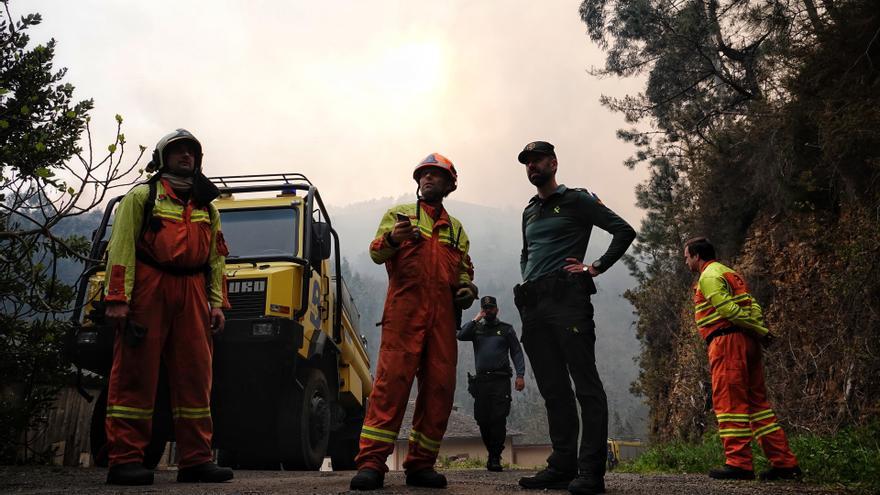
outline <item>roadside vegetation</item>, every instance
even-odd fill
[[[864,444],[880,410],[880,338],[880,277],[880,109],[880,14],[876,0],[584,0],[580,11],[590,38],[606,51],[605,65],[592,71],[597,77],[644,77],[643,91],[621,98],[603,97],[603,103],[624,116],[632,127],[619,131],[619,137],[633,144],[635,153],[625,166],[647,168],[650,178],[636,189],[637,202],[646,212],[628,264],[639,285],[625,294],[638,314],[637,335],[642,345],[639,376],[632,388],[650,406],[649,435],[660,446],[639,463],[699,471],[720,460],[715,444],[705,439],[715,428],[705,343],[697,336],[691,298],[694,279],[682,262],[683,241],[697,235],[708,236],[717,247],[720,260],[742,274],[765,310],[765,319],[777,342],[765,351],[765,371],[772,407],[787,424],[787,429],[812,481],[876,479],[877,444]]]
[[[42,22],[40,14],[28,14],[15,18],[8,0],[0,8],[0,440],[0,464],[45,462],[52,453],[34,446],[46,422],[47,414],[61,387],[71,381],[71,368],[64,354],[64,343],[70,329],[69,319],[76,287],[63,282],[71,264],[82,262],[87,256],[89,243],[85,236],[70,233],[72,223],[86,219],[103,201],[109,189],[130,185],[125,176],[134,170],[144,147],[129,166],[122,165],[127,140],[121,131],[122,117],[116,115],[117,133],[105,149],[94,149],[89,125],[92,100],[74,101],[73,86],[63,81],[67,70],[54,68],[55,40],[37,45],[30,41],[28,30]]]
[[[484,458],[459,458],[442,456],[438,458],[436,466],[438,469],[455,470],[485,470],[487,460]],[[502,465],[505,470],[524,469],[531,469],[531,467],[519,466],[515,464],[503,463]]]
[[[799,434],[789,438],[790,444],[804,472],[806,482],[823,485],[830,484],[840,484],[858,491],[868,493],[880,493],[880,422],[867,426],[841,429],[836,435]],[[698,442],[673,441],[653,446],[636,459],[621,463],[616,471],[636,473],[704,473],[724,463],[722,444],[716,432],[705,434]],[[754,441],[753,450],[755,454],[755,471],[759,472],[769,467],[768,461]]]

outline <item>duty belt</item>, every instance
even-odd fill
[[[488,377],[500,376],[511,377],[513,372],[509,369],[503,369],[488,371],[477,371],[477,377],[483,376]]]
[[[707,347],[714,338],[721,336],[737,333],[744,333],[744,329],[734,326],[729,326],[713,331],[705,340]]]
[[[160,263],[148,254],[140,250],[136,250],[136,259],[151,267],[171,275],[178,276],[187,276],[201,274],[207,274],[209,270],[210,264],[205,264],[200,266],[188,268],[189,267],[180,267],[165,265]]]
[[[519,308],[535,305],[541,297],[549,295],[554,298],[561,298],[567,291],[578,290],[585,291],[587,295],[595,294],[596,290],[592,277],[587,274],[572,274],[560,269],[533,280],[518,284],[513,288],[515,305]]]

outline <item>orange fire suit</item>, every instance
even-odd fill
[[[453,295],[460,285],[472,283],[473,269],[468,254],[469,242],[460,222],[447,214],[443,207],[434,208],[422,202],[394,207],[385,213],[370,247],[370,255],[374,262],[386,264],[389,282],[382,322],[382,337],[375,379],[360,439],[360,451],[356,459],[358,469],[370,468],[382,472],[387,471],[386,458],[393,450],[401,425],[414,377],[418,377],[418,391],[407,457],[403,465],[408,472],[430,468],[434,465],[453,405],[457,361],[456,318]],[[420,234],[419,239],[403,241],[398,247],[392,246],[388,238],[396,221],[395,212],[407,214]]]
[[[108,250],[106,302],[127,302],[130,308],[129,319],[147,329],[143,342],[134,347],[124,343],[124,331],[117,331],[108,394],[106,426],[110,465],[143,461],[143,452],[151,437],[152,419],[160,365],[163,361],[168,371],[171,403],[180,468],[193,466],[212,461],[210,398],[212,375],[212,345],[210,308],[227,307],[224,258],[228,253],[220,228],[219,215],[213,205],[198,209],[190,202],[182,202],[165,181],[160,179],[156,189],[156,198],[149,226],[141,236],[148,185],[137,186],[122,199],[116,213]]]
[[[756,438],[773,467],[794,467],[798,462],[790,449],[785,435],[767,399],[759,339],[770,332],[764,325],[761,307],[750,294],[744,280],[735,272],[717,261],[712,260],[703,264],[700,276],[694,292],[695,318],[702,337],[709,342],[708,351],[712,380],[712,399],[726,458],[726,464],[743,469],[752,470],[751,438]]]

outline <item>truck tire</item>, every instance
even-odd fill
[[[359,441],[361,430],[365,415],[365,408],[353,411],[347,411],[346,418],[341,428],[331,434],[330,441],[328,448],[328,453],[331,458],[331,463],[333,471],[356,470],[357,466],[355,462],[355,458],[359,451]]]
[[[268,455],[255,451],[246,451],[242,452],[230,449],[219,449],[217,459],[217,464],[222,467],[228,467],[237,470],[248,470],[277,471],[280,467],[279,461],[272,455]]]
[[[302,392],[294,383],[293,390],[286,391],[280,403],[277,427],[278,433],[278,451],[280,455],[282,467],[286,470],[319,470],[326,454],[330,433],[330,420],[329,389],[324,375],[320,370],[310,369],[305,374]]]
[[[153,470],[160,462],[167,443],[173,432],[173,424],[171,416],[167,379],[165,373],[160,373],[160,381],[155,404],[155,412],[153,418],[152,437],[144,452],[144,466]],[[100,467],[107,467],[109,462],[106,429],[106,412],[108,393],[108,388],[105,384],[96,400],[90,423],[90,448],[94,465]]]
[[[90,449],[92,456],[93,465],[99,467],[108,467],[108,456],[107,439],[105,425],[108,389],[105,385],[96,399],[92,413],[89,432],[90,444]]]

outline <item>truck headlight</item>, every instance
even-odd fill
[[[252,324],[252,336],[271,336],[275,335],[275,326],[273,322],[256,322]]]

